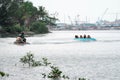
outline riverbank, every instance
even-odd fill
[[[2,32],[0,30],[0,38],[9,37],[15,37],[19,35],[21,33],[14,33]],[[37,34],[37,33],[30,31],[25,31],[24,34],[25,32],[25,37],[29,37],[34,35]],[[47,34],[45,33],[38,33],[40,34]],[[50,31],[47,33],[52,33]]]
[[[11,33],[0,31],[0,37],[15,37],[19,35],[19,33]],[[36,34],[34,32],[26,31],[25,34],[26,37],[32,36]]]

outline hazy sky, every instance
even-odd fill
[[[95,22],[103,16],[102,20],[108,20],[112,21],[116,19],[116,15],[118,20],[119,18],[120,20],[120,0],[30,0],[28,1],[32,1],[35,7],[36,6],[44,6],[49,13],[51,14],[56,12],[58,13],[57,17],[59,18],[61,22],[70,22],[72,19],[73,23],[75,20],[82,21]],[[106,10],[106,14],[105,12]]]

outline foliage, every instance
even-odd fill
[[[13,25],[20,24],[20,28],[22,26],[26,26],[24,27],[29,28],[27,29],[28,31],[31,25],[32,25],[32,28],[30,28],[34,30],[30,30],[33,31],[34,31],[38,33],[44,33],[48,32],[48,28],[44,26],[48,25],[52,25],[55,24],[55,23],[57,19],[54,17],[49,16],[49,15],[46,9],[44,8],[46,7],[41,6],[38,8],[34,6],[33,7],[33,3],[28,1],[20,0],[0,0],[0,26],[5,27],[6,32],[7,32],[11,33],[12,31],[15,32],[19,32],[19,30],[17,29],[12,28],[15,26]],[[41,27],[37,27],[38,29],[37,28],[36,30],[36,25],[34,29],[33,27],[32,23],[37,22],[39,21],[42,23],[38,24],[35,24]]]
[[[51,70],[52,69],[48,76],[48,78],[57,78],[61,77],[62,70],[61,72],[58,68],[58,67],[51,66]]]
[[[10,75],[6,73],[5,73],[1,71],[0,70],[0,75],[1,77],[8,76]]]
[[[47,26],[46,28],[46,24],[43,22],[34,22],[30,28],[30,31],[33,31],[37,33],[45,33],[49,32]]]
[[[24,22],[20,24],[23,25],[24,25],[29,28],[30,24],[33,20],[33,18],[34,20],[37,14],[37,8],[33,6],[33,4],[31,2],[27,1],[25,2],[22,4],[21,3],[20,9],[21,10],[16,12],[20,15],[19,16],[18,18],[20,18],[19,22],[22,21]]]
[[[32,65],[34,61],[34,55],[30,53],[32,52],[28,52],[27,55],[26,55],[21,58],[20,57],[20,62],[25,63],[23,64],[28,64],[30,66],[28,67],[32,66]]]
[[[28,64],[30,68],[31,67],[42,66],[47,66],[51,64],[48,60],[47,58],[42,58],[42,61],[37,61],[34,59],[34,55],[30,52],[27,52],[27,55],[26,55],[21,58],[20,57],[20,62],[22,62],[24,64]],[[61,78],[66,79],[71,79],[69,77],[63,74],[63,73],[58,67],[54,66],[50,66],[51,71],[47,74],[46,73],[42,73],[43,78],[49,78],[55,80],[60,80]],[[78,78],[78,80],[88,80],[85,78]],[[3,73],[2,73],[3,75],[5,74]],[[0,74],[1,74],[1,73],[0,72]]]
[[[5,73],[0,71],[0,74],[2,77],[5,76]]]
[[[78,80],[87,80],[84,78],[78,78]]]
[[[50,61],[49,63],[47,58],[42,58],[42,62],[44,66],[47,66],[51,64]]]
[[[35,59],[32,63],[32,65],[33,67],[40,66],[42,65],[40,61],[35,61]]]
[[[8,32],[11,33],[19,33],[23,31],[24,30],[26,29],[18,24],[15,25],[11,26],[13,27],[7,26],[9,27],[3,27],[3,30]]]
[[[45,19],[48,15],[47,10],[46,12],[45,7],[39,6],[38,15],[39,15],[39,19],[44,21]]]
[[[46,58],[42,58],[42,61],[37,61],[34,59],[34,55],[30,52],[27,52],[27,55],[26,55],[21,58],[20,57],[20,62],[22,62],[24,64],[28,64],[30,68],[31,67],[42,66],[47,66],[52,63],[48,62],[48,59]]]
[[[0,0],[0,25],[2,26],[6,26],[4,27],[9,26],[11,26],[15,24],[16,23],[16,19],[14,17],[16,12],[19,8],[19,5],[21,2],[14,0]]]
[[[64,75],[62,75],[62,71],[60,71],[58,67],[53,66],[49,67],[51,68],[51,72],[47,75],[45,73],[42,74],[43,76],[44,79],[46,76],[49,78],[56,79],[64,78],[65,79],[69,79],[69,77]]]

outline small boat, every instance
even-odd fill
[[[22,42],[16,41],[13,43],[19,45],[29,44],[31,43],[26,42]]]
[[[26,38],[22,38],[18,36],[16,39],[17,40],[13,43],[19,45],[29,44],[31,43],[26,42]]]
[[[96,41],[96,39],[94,38],[73,38],[76,40],[85,42],[92,41]]]

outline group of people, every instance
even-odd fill
[[[84,36],[80,35],[81,36],[75,35],[75,38],[91,38],[91,36],[89,35],[85,35],[86,34],[82,35]]]
[[[21,43],[26,43],[26,39],[24,35],[24,31],[23,33],[22,31],[16,39],[16,42]]]

